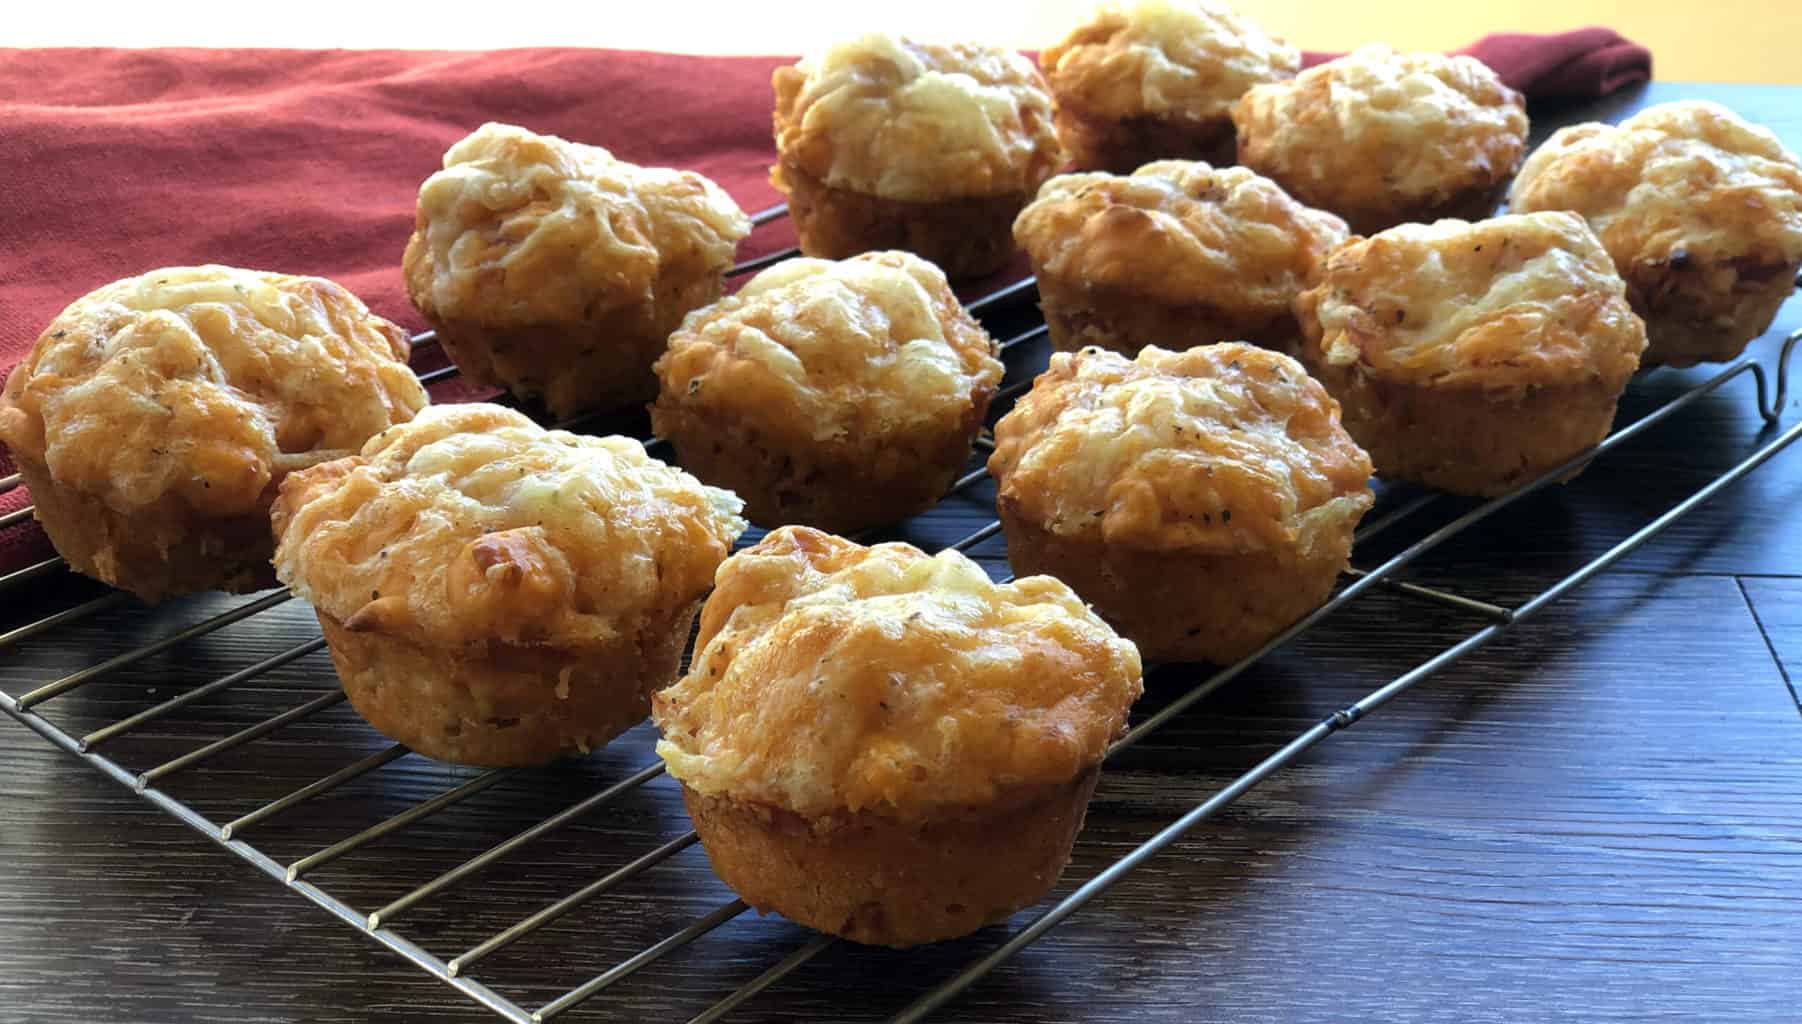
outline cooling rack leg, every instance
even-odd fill
[[[1798,329],[1785,339],[1779,353],[1776,374],[1777,379],[1775,397],[1767,405],[1765,380],[1761,367],[1758,376],[1758,395],[1759,411],[1767,424],[1774,425],[1779,419],[1787,403],[1789,387],[1789,368],[1793,351],[1802,339],[1802,329]]]

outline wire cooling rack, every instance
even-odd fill
[[[321,649],[325,640],[313,638],[77,736],[43,717],[40,706],[189,641],[268,611],[292,599],[285,590],[244,601],[222,613],[13,696],[0,692],[0,710],[335,917],[509,1021],[525,1024],[555,1019],[748,911],[743,901],[731,900],[531,1010],[477,978],[486,958],[629,882],[696,843],[694,831],[670,839],[446,959],[409,938],[396,922],[553,832],[597,813],[664,773],[659,761],[644,766],[378,907],[356,908],[311,879],[320,869],[381,839],[409,828],[518,774],[516,770],[485,771],[378,823],[285,863],[244,837],[254,827],[348,785],[410,753],[395,744],[301,785],[228,821],[215,821],[164,789],[165,781],[345,702],[342,690],[332,690],[141,771],[133,771],[98,748]],[[1801,437],[1802,422],[1769,437],[1738,462],[1603,553],[1517,606],[1507,607],[1400,580],[1399,573],[1417,559],[1587,462],[1611,452],[1739,377],[1751,376],[1766,437],[1776,428],[1787,398],[1789,360],[1802,332],[1787,337],[1777,357],[1774,383],[1764,364],[1745,357],[1616,431],[1591,450],[1502,496],[1483,502],[1421,537],[1372,569],[1352,570],[1334,597],[1246,658],[1207,675],[1132,727],[1109,751],[1109,758],[1138,743],[1283,644],[1313,627],[1379,586],[1485,620],[1481,627],[1315,724],[1051,905],[1031,912],[1031,920],[988,953],[922,993],[891,1019],[897,1023],[923,1020],[1183,835],[1316,746],[1452,663],[1503,635],[1628,554]],[[837,942],[818,934],[693,1018],[697,1023],[721,1019]],[[110,592],[0,634],[2,652],[121,606],[128,598]],[[1036,284],[1028,277],[968,303],[971,311],[990,325],[1029,314]],[[1359,546],[1427,508],[1437,497],[1427,492],[1390,505],[1357,532]],[[67,569],[54,557],[0,577],[0,598],[32,583]],[[998,394],[992,419],[1030,386],[1032,373],[1017,365]],[[1037,323],[1010,333],[1001,348],[1019,356],[1047,330]],[[965,552],[1000,533],[993,519],[947,546]],[[737,265],[731,273],[745,275],[796,254],[792,247]],[[970,489],[987,475],[978,467],[956,480],[952,494]],[[0,530],[28,520],[29,508],[0,517]],[[449,366],[420,375],[428,385],[457,374]],[[759,227],[786,215],[777,206],[752,218]],[[987,431],[977,442],[978,457],[993,447]],[[18,486],[17,475],[0,481],[0,492]],[[433,341],[428,333],[415,340],[422,349]],[[558,425],[580,428],[585,418]]]

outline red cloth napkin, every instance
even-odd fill
[[[493,52],[53,49],[0,51],[0,166],[8,168],[0,208],[0,367],[10,370],[61,307],[100,284],[160,266],[213,262],[333,277],[363,297],[375,311],[416,329],[422,325],[405,298],[397,266],[412,224],[416,190],[450,144],[484,120],[502,120],[608,147],[625,160],[695,169],[714,178],[750,212],[780,201],[770,185],[770,72],[789,57],[700,58],[625,51],[538,49]],[[1555,36],[1491,36],[1468,48],[1529,96],[1597,95],[1649,75],[1650,55],[1603,28]],[[49,556],[49,546],[34,525],[0,529],[0,574]],[[758,230],[740,252],[746,258],[793,242],[785,223]],[[23,488],[0,496],[0,515],[29,503]],[[12,473],[11,460],[0,453],[0,476]]]

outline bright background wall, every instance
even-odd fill
[[[16,0],[8,4],[0,41],[10,45],[155,45],[478,48],[554,44],[656,49],[706,53],[794,53],[867,28],[888,27],[929,37],[959,35],[1023,47],[1041,46],[1062,34],[1095,0],[890,0],[880,3],[828,0],[590,0],[539,2],[443,0],[427,3],[391,3],[384,0],[293,0],[289,2]],[[1273,31],[1306,48],[1336,50],[1381,40],[1403,48],[1452,49],[1490,30],[1548,31],[1604,23],[1653,48],[1659,78],[1678,80],[1802,83],[1802,0],[1358,0],[1240,0],[1239,6]]]

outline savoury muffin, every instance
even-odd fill
[[[1645,348],[1645,328],[1626,302],[1624,285],[1592,231],[1574,214],[1546,212],[1504,216],[1473,224],[1455,220],[1405,225],[1349,243],[1331,256],[1321,283],[1297,299],[1297,314],[1306,335],[1303,360],[1342,404],[1348,431],[1370,452],[1379,476],[1417,481],[1465,495],[1501,494],[1562,464],[1604,438],[1612,422],[1617,400]]]
[[[1683,366],[1735,357],[1770,326],[1802,266],[1802,165],[1767,129],[1747,123],[1717,103],[1689,101],[1650,107],[1616,127],[1593,122],[1561,129],[1528,158],[1510,193],[1511,210],[1570,210],[1586,218],[1625,280],[1631,306],[1645,320],[1648,342],[1644,363]]]
[[[1017,53],[975,44],[934,45],[878,34],[843,43],[774,73],[776,163],[772,183],[786,194],[802,252],[814,257],[841,258],[872,250],[904,249],[933,262],[954,280],[998,271],[1012,255],[1010,222],[1041,184],[1065,162],[1055,128],[1052,103],[1038,70]]]
[[[1249,345],[1229,342],[1174,352],[1148,346],[1133,360],[1100,348],[1057,354],[1026,396],[997,425],[989,467],[998,485],[998,516],[1006,534],[1009,562],[1017,573],[1048,573],[1064,581],[1138,647],[1146,660],[1232,662],[1249,654],[1326,599],[1347,564],[1356,524],[1372,503],[1370,460],[1340,425],[1338,405],[1293,358]]]
[[[1299,292],[1316,281],[1328,252],[1346,239],[1346,226],[1337,217],[1301,206],[1273,182],[1241,167],[1215,168],[1205,163],[1162,161],[1144,166],[1127,177],[1103,173],[1063,175],[1049,180],[1015,223],[1016,238],[1032,260],[1053,345],[1065,352],[1096,344],[1134,356],[1145,344],[1178,349],[1223,340],[1245,340],[1292,353],[1300,340],[1291,305]]]
[[[881,252],[838,262],[798,257],[765,270],[734,295],[687,318],[656,367],[662,385],[651,415],[655,432],[673,443],[684,466],[712,484],[732,489],[744,498],[749,519],[766,527],[798,522],[844,533],[898,520],[931,507],[963,466],[1003,371],[991,339],[958,302],[939,269],[906,252]]]
[[[427,757],[486,766],[524,765],[596,748],[646,717],[651,692],[673,681],[696,609],[743,524],[737,499],[647,456],[638,440],[547,431],[517,412],[484,403],[438,407],[375,437],[356,455],[289,476],[273,509],[277,574],[315,608],[345,691],[360,714],[381,732]]]
[[[449,149],[439,170],[420,186],[414,232],[405,251],[404,270],[408,294],[464,375],[476,384],[505,388],[520,398],[540,400],[560,418],[586,408],[618,407],[648,401],[657,391],[651,368],[667,337],[689,311],[718,299],[738,241],[750,233],[750,221],[726,193],[699,173],[630,165],[603,149],[490,122]]]
[[[1246,92],[1234,108],[1239,162],[1275,180],[1301,202],[1341,215],[1356,234],[1369,234],[1400,223],[1452,217],[1479,219],[1492,214],[1526,147],[1528,121],[1522,97],[1474,57],[1398,52],[1373,44],[1301,73],[1293,80],[1258,86]]]
[[[950,550],[932,558],[904,543],[866,547],[806,528],[787,527],[727,561],[702,614],[695,656],[685,678],[653,697],[661,757],[677,780],[715,872],[751,906],[854,941],[902,947],[964,935],[1043,898],[1065,866],[1105,754],[1142,690],[1140,657],[1059,581],[1041,576],[995,585],[974,562]]]
[[[1059,43],[1045,50],[1039,60],[1055,98],[1057,129],[1077,168],[1128,173],[1150,161],[1174,157],[1229,165],[1235,160],[1235,132],[1231,117],[1232,107],[1250,87],[1292,78],[1302,66],[1298,49],[1269,35],[1242,14],[1215,0],[1139,0],[1127,6],[1107,2]]]
[[[407,365],[409,338],[399,327],[371,313],[354,295],[329,280],[215,266],[165,268],[109,284],[75,301],[50,324],[11,375],[0,398],[0,439],[10,448],[49,539],[72,568],[153,602],[172,594],[211,589],[239,592],[271,586],[268,514],[276,490],[290,472],[354,452],[375,433],[410,419],[427,404],[427,395]]]

